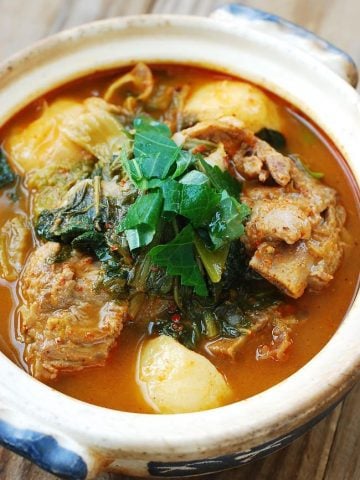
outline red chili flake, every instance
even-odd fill
[[[118,247],[114,245],[113,244],[110,248],[111,251],[117,251],[118,249]]]
[[[178,323],[178,321],[179,323],[181,319],[181,315],[177,313],[178,314],[173,314],[171,317],[172,322]]]
[[[183,329],[183,325],[175,323],[172,323],[172,329],[175,331],[182,331]]]
[[[202,153],[206,151],[207,150],[207,146],[205,145],[200,145],[196,147],[191,151],[195,154],[198,153]]]

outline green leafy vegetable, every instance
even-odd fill
[[[50,258],[47,259],[48,264],[52,264],[64,262],[70,258],[72,253],[72,249],[70,245],[62,245],[60,251],[55,255]]]
[[[299,155],[295,154],[291,154],[289,155],[288,155],[294,162],[299,169],[305,172],[310,176],[313,178],[320,180],[324,177],[324,173],[320,172],[315,172],[311,170],[310,169],[301,159]]]
[[[222,292],[222,298],[189,296],[186,292],[181,307],[181,314],[176,316],[174,321],[172,317],[149,323],[149,332],[172,336],[188,348],[193,349],[197,348],[199,342],[203,337],[213,339],[218,337],[235,338],[249,334],[257,317],[257,312],[280,303],[281,299],[278,290],[261,277],[247,268],[247,259],[244,255],[244,250],[239,241],[232,242],[221,284],[216,284],[216,288]]]
[[[197,170],[191,170],[191,171],[184,175],[178,182],[184,185],[205,185],[209,186],[210,184],[209,178],[203,173]]]
[[[168,274],[176,276],[180,276],[181,284],[187,286],[193,287],[196,293],[201,296],[206,296],[208,293],[206,285],[194,255],[194,244],[193,244],[195,233],[191,225],[187,225],[172,241],[166,244],[157,246],[152,248],[149,253],[150,257],[155,265],[166,268]]]
[[[11,169],[6,158],[5,154],[1,148],[0,150],[0,188],[2,188],[7,185],[11,183],[16,179],[16,175],[15,174]]]
[[[241,191],[241,184],[226,171],[224,172],[217,166],[212,166],[205,161],[205,160],[201,158],[200,161],[201,166],[208,177],[214,188],[219,192],[226,190],[229,195],[238,198]]]
[[[277,150],[281,151],[285,149],[286,147],[286,140],[284,136],[281,132],[271,129],[267,128],[263,128],[258,132],[256,134],[257,137],[265,141]]]
[[[219,323],[216,319],[213,313],[209,312],[211,311],[205,311],[203,315],[203,332],[208,339],[210,339],[214,338],[218,336],[220,332]]]
[[[322,172],[317,172],[310,170],[305,164],[304,167],[308,174],[312,177],[316,179],[321,180],[326,175]]]
[[[124,169],[128,176],[132,182],[138,189],[142,190],[146,190],[148,187],[148,180],[144,176],[139,163],[138,159],[129,159],[126,155],[122,155],[121,161]]]
[[[164,212],[172,212],[183,216],[190,220],[192,224],[195,228],[207,224],[212,218],[220,200],[220,195],[213,189],[204,183],[200,184],[183,184],[170,179],[161,186],[164,198]]]
[[[213,167],[206,163],[200,155],[194,155],[188,151],[181,150],[170,138],[170,132],[167,126],[147,117],[141,117],[134,120],[135,135],[134,140],[134,158],[123,159],[124,168],[136,187],[146,192],[130,208],[118,231],[124,231],[131,250],[148,245],[153,239],[160,216],[167,222],[178,216],[185,218],[190,223],[184,229],[191,226],[191,230],[201,228],[207,238],[207,244],[212,248],[224,248],[217,253],[210,253],[209,247],[200,248],[201,242],[198,238],[196,252],[200,257],[211,280],[215,282],[220,281],[222,268],[226,260],[229,242],[244,232],[242,223],[248,214],[247,206],[243,206],[234,198],[239,196],[241,185],[227,172],[222,172],[217,166]],[[183,252],[184,246],[180,249],[177,244],[176,250],[172,245],[172,261],[175,266],[174,254]],[[186,273],[180,277],[183,285],[188,285]],[[188,246],[194,251],[195,240],[192,236]],[[192,265],[200,276],[194,257]],[[178,258],[177,270],[184,260]],[[173,269],[169,268],[166,273],[173,275]]]
[[[174,172],[171,176],[174,179],[180,176],[186,172],[195,162],[196,160],[196,156],[195,156],[189,151],[184,150],[180,150],[179,156],[178,157],[176,161],[176,168]]]
[[[216,250],[210,250],[203,241],[197,234],[194,239],[195,246],[203,264],[206,271],[210,279],[214,283],[218,283],[221,279],[225,266],[229,250],[230,244],[226,244]]]
[[[67,247],[66,252],[70,249],[77,249],[95,255],[98,260],[102,262],[102,277],[98,287],[105,288],[109,293],[117,298],[122,298],[127,292],[127,279],[131,267],[127,250],[120,237],[113,233],[113,226],[123,214],[126,209],[125,203],[132,197],[133,191],[124,189],[120,191],[116,189],[114,193],[121,192],[115,197],[107,196],[103,193],[100,178],[96,176],[92,179],[81,180],[68,191],[63,207],[52,210],[44,210],[40,213],[36,226],[37,234],[44,239],[60,242]],[[117,185],[107,181],[107,189],[111,191]]]
[[[157,133],[169,137],[171,136],[171,132],[169,128],[166,124],[153,119],[152,117],[147,116],[139,116],[134,119],[133,125],[136,130],[150,130],[155,133]]]
[[[148,245],[153,240],[160,217],[163,201],[161,193],[159,191],[154,193],[150,193],[146,195],[139,196],[135,202],[129,208],[125,218],[122,221],[118,229],[120,232],[125,231],[130,250],[131,250]]]
[[[69,192],[67,200],[64,206],[51,211],[47,210],[42,211],[38,219],[36,230],[39,236],[48,240],[59,241],[65,243],[69,243],[76,237],[91,230],[95,230],[95,219],[100,214],[99,205],[95,206],[95,193],[94,182],[90,180],[84,180],[77,183]]]
[[[219,248],[228,242],[229,242],[238,238],[244,234],[244,227],[243,223],[250,213],[249,207],[245,204],[241,204],[234,198],[228,195],[228,194],[225,190],[222,194],[219,208],[212,219],[209,227],[210,237],[216,249]]]
[[[170,130],[165,126],[156,122],[149,122],[139,118],[134,124],[136,131],[134,139],[134,156],[137,160],[143,176],[147,179],[154,177],[164,179],[168,174],[172,166],[176,161],[179,156],[180,149],[170,137]]]

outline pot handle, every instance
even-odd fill
[[[40,432],[41,428],[28,427],[27,421],[11,411],[1,409],[0,422],[0,444],[20,455],[30,460],[45,470],[67,480],[84,480],[89,477],[89,470],[93,470],[91,458],[84,448],[72,441],[49,434]]]
[[[356,65],[350,55],[308,30],[278,16],[261,10],[239,4],[229,4],[216,9],[211,13],[210,17],[216,20],[227,22],[244,29],[248,28],[262,32],[305,51],[329,68],[355,88],[358,82],[358,73]]]

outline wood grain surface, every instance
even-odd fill
[[[207,480],[360,480],[360,385],[358,385],[341,405],[329,416],[309,432],[288,447],[264,459],[234,470],[202,477]],[[143,13],[170,13],[206,15],[225,1],[209,0],[26,0],[0,0],[0,61],[11,54],[37,40],[61,30],[94,20],[116,16]],[[360,13],[360,0],[249,0],[242,3],[276,13],[312,30],[331,41],[351,54],[360,66],[360,46],[359,35]],[[42,471],[36,466],[5,449],[0,448],[0,480],[49,480],[57,478]],[[101,474],[97,480],[126,480],[130,477],[110,474]]]

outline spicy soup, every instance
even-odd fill
[[[298,370],[326,344],[347,312],[357,288],[359,268],[358,258],[359,218],[358,193],[346,163],[329,139],[299,111],[275,96],[248,83],[204,69],[171,65],[141,66],[89,77],[68,84],[35,101],[1,128],[3,186],[1,190],[0,241],[1,304],[0,348],[11,360],[37,378],[65,394],[96,405],[132,412],[171,412],[200,410],[240,400],[269,388]]]

